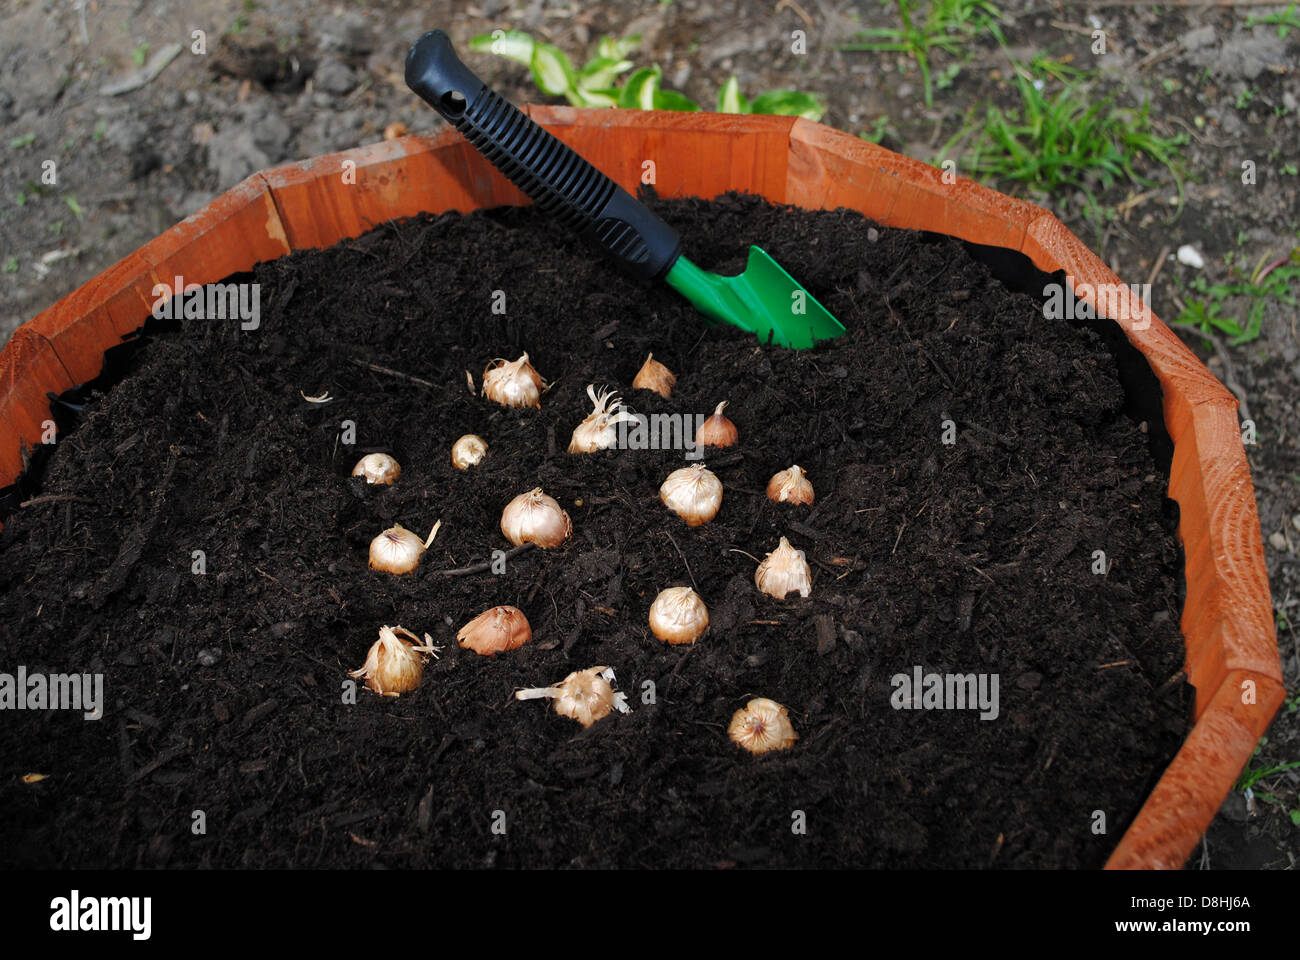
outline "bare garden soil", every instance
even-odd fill
[[[808,352],[762,347],[738,330],[710,328],[672,290],[630,282],[526,208],[419,218],[257,267],[261,326],[242,332],[237,321],[152,321],[99,383],[80,391],[76,423],[13,501],[0,538],[0,671],[104,673],[106,713],[96,722],[75,713],[17,712],[0,716],[0,861],[4,866],[457,867],[1100,867],[1187,733],[1190,702],[1178,624],[1183,585],[1154,381],[1109,325],[1046,320],[1038,299],[1007,287],[973,251],[948,238],[875,227],[854,212],[801,212],[734,195],[717,201],[656,201],[701,267],[731,274],[742,269],[748,242],[760,243],[848,326],[851,336]],[[724,398],[741,443],[705,457],[727,491],[717,519],[690,530],[658,502],[659,483],[686,460],[679,449],[567,455],[568,434],[589,410],[586,384],[617,386],[640,413],[708,413]],[[513,555],[503,574],[444,575],[509,547],[497,526],[504,504],[538,484],[569,510],[575,535],[563,548]],[[401,624],[444,645],[417,691],[397,699],[344,690],[382,624]],[[634,710],[584,728],[512,693],[593,665],[611,665]],[[894,710],[891,676],[923,671],[999,676],[997,719],[969,710]],[[470,393],[464,373],[526,350],[550,386],[539,410],[509,411]],[[711,629],[694,647],[664,647],[647,629],[647,607],[662,587],[693,582],[711,610]],[[791,751],[754,758],[726,737],[730,715],[754,695],[785,703],[800,738]],[[533,643],[490,660],[456,648],[457,627],[494,603],[520,606],[533,624]],[[754,589],[754,564],[784,535],[806,553],[815,575],[811,598],[774,601]],[[415,574],[399,579],[367,569],[368,541],[394,521],[423,534],[440,518],[443,527]],[[775,506],[763,494],[768,477],[797,462],[818,492],[812,507]],[[395,486],[371,489],[348,475],[357,457],[374,449],[393,452],[405,471]],[[648,351],[680,377],[671,401],[629,387]],[[467,431],[491,444],[480,469],[455,471],[448,450]],[[1094,550],[1104,550],[1110,572],[1094,574]],[[357,444],[340,442],[350,419]]]

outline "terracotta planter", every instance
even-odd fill
[[[1110,858],[1108,868],[1177,868],[1192,851],[1285,695],[1253,489],[1236,419],[1236,400],[1166,326],[1129,293],[1108,307],[1080,285],[1119,284],[1116,276],[1049,212],[966,181],[945,185],[940,170],[817,124],[786,118],[533,107],[530,115],[622,185],[634,190],[645,160],[655,160],[660,194],[711,197],[734,188],[810,209],[851,207],[886,225],[950,234],[971,242],[1021,251],[1045,272],[1066,271],[1081,298],[1120,323],[1131,343],[1146,357],[1162,388],[1165,425],[1174,444],[1169,496],[1181,506],[1179,533],[1185,552],[1187,597],[1181,623],[1187,647],[1187,674],[1196,688],[1196,726]],[[10,484],[22,470],[21,445],[35,446],[50,415],[47,391],[61,392],[99,375],[104,352],[140,326],[151,309],[153,286],[182,275],[187,283],[209,283],[294,250],[328,246],[392,218],[527,202],[453,130],[433,137],[410,137],[292,164],[254,175],[23,325],[0,355],[0,484]]]

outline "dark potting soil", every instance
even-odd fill
[[[81,421],[50,456],[37,503],[11,512],[0,536],[0,671],[103,673],[106,708],[100,721],[71,712],[6,712],[1,718],[0,846],[4,866],[615,866],[1100,867],[1182,741],[1187,727],[1175,513],[1141,427],[1126,414],[1115,358],[1095,332],[1044,317],[1039,301],[1006,289],[954,239],[874,227],[854,212],[804,212],[734,197],[656,203],[703,268],[738,273],[750,241],[762,244],[848,326],[851,336],[808,352],[764,347],[737,330],[710,328],[671,289],[629,281],[526,208],[389,223],[356,240],[260,265],[261,326],[198,319],[151,326],[121,383],[88,399]],[[727,491],[715,521],[689,529],[658,502],[659,483],[686,460],[681,449],[567,455],[569,432],[589,412],[586,384],[615,385],[641,413],[708,413],[725,398],[741,444],[705,457]],[[571,513],[575,536],[562,548],[514,555],[502,574],[441,575],[509,548],[497,525],[505,503],[539,484]],[[394,699],[348,688],[381,624],[402,624],[445,645],[416,692]],[[634,710],[584,728],[512,693],[593,665],[611,665]],[[975,709],[902,709],[893,677],[922,672],[997,677],[996,718]],[[526,350],[551,385],[539,410],[509,411],[468,392],[465,373]],[[694,647],[665,647],[647,629],[647,607],[661,588],[693,582],[711,610],[711,630]],[[785,703],[800,738],[792,750],[755,758],[727,740],[731,713],[758,695]],[[456,647],[457,627],[495,603],[522,607],[536,634],[530,646],[488,660]],[[776,601],[755,590],[754,565],[784,535],[807,554],[815,576],[811,598]],[[399,578],[367,569],[368,541],[395,521],[423,534],[439,518],[443,528],[415,574]],[[811,508],[774,505],[763,496],[768,477],[795,462],[806,469],[818,496]],[[370,489],[348,475],[361,452],[391,450],[404,469],[396,486]],[[649,351],[680,377],[671,401],[629,387]],[[489,440],[487,461],[465,474],[452,468],[449,446],[467,431]],[[344,420],[355,423],[356,445],[340,442]]]

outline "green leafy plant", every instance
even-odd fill
[[[876,144],[880,144],[886,134],[891,132],[890,119],[887,115],[881,114],[874,122],[871,130],[862,132],[859,135],[861,139]]]
[[[1280,39],[1285,39],[1291,29],[1300,29],[1300,13],[1297,9],[1297,3],[1290,3],[1286,8],[1279,12],[1248,16],[1244,26],[1249,29],[1259,24],[1272,24],[1277,26],[1277,34]]]
[[[13,273],[18,271],[18,261],[16,256],[11,255],[5,259],[3,267],[3,272],[8,273]]]
[[[31,132],[13,138],[10,142],[11,149],[17,149],[29,146],[35,141],[36,137],[35,133]]]
[[[882,7],[896,6],[901,24],[897,27],[863,29],[856,34],[852,43],[841,45],[838,49],[850,51],[897,52],[909,54],[915,61],[921,74],[926,105],[931,107],[933,92],[931,57],[936,50],[952,56],[959,53],[963,45],[1001,18],[1001,12],[988,0],[931,0],[925,16],[921,18],[916,0],[882,0]],[[940,74],[938,85],[941,89],[950,86],[960,68],[951,66]]]
[[[537,89],[549,96],[562,96],[575,106],[678,111],[700,111],[702,106],[681,93],[663,88],[663,72],[658,65],[638,68],[629,56],[642,41],[639,35],[617,38],[605,35],[597,43],[593,55],[580,69],[556,46],[538,41],[522,30],[499,30],[471,38],[470,50],[490,53],[528,66]],[[750,100],[740,92],[738,82],[733,75],[720,88],[717,98],[718,112],[788,115],[817,120],[825,113],[825,102],[815,94],[789,90],[768,91]]]
[[[1047,194],[1070,186],[1083,192],[1096,211],[1097,202],[1091,188],[1098,183],[1103,189],[1122,179],[1146,186],[1154,185],[1137,171],[1136,165],[1142,157],[1166,168],[1176,183],[1181,208],[1183,189],[1178,148],[1188,140],[1185,133],[1163,138],[1152,129],[1148,102],[1136,109],[1118,106],[1115,93],[1098,97],[1093,76],[1046,68],[1041,61],[1027,65],[1011,61],[1019,105],[1005,109],[989,101],[983,118],[969,121],[940,151],[940,159],[958,143],[973,136],[964,161],[965,169],[983,178],[1019,181]],[[1059,89],[1049,93],[1052,84],[1059,84]]]
[[[146,40],[134,48],[131,55],[134,62],[139,66],[143,66],[146,60],[150,45]]]
[[[1261,264],[1250,277],[1233,283],[1211,284],[1201,276],[1194,277],[1190,285],[1192,290],[1205,296],[1199,299],[1189,299],[1173,324],[1195,328],[1203,333],[1219,332],[1227,335],[1229,346],[1239,346],[1259,338],[1266,307],[1271,299],[1295,308],[1300,302],[1293,291],[1300,280],[1300,246],[1288,256],[1267,266]],[[1230,302],[1246,297],[1244,316],[1235,311],[1230,316],[1223,313]]]
[[[1235,785],[1235,789],[1249,794],[1267,802],[1286,808],[1285,804],[1274,794],[1256,790],[1256,786],[1267,778],[1289,770],[1300,768],[1300,761],[1283,763],[1268,767],[1255,767],[1254,763],[1263,748],[1268,742],[1268,737],[1261,737],[1252,755],[1252,760],[1242,772]],[[1300,827],[1300,809],[1288,809],[1288,813],[1293,823]]]

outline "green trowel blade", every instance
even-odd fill
[[[762,341],[797,349],[812,347],[816,342],[836,338],[845,332],[843,325],[764,251],[751,245],[745,271],[734,278],[703,271],[684,256],[680,256],[664,279],[710,318],[739,327],[754,334]]]

